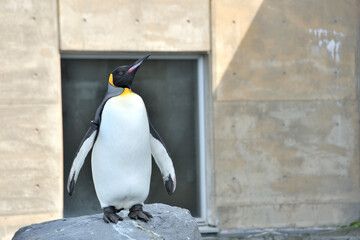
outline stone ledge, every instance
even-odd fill
[[[119,214],[124,220],[115,224],[108,224],[103,221],[102,214],[90,215],[72,218],[66,218],[32,225],[21,228],[14,235],[13,240],[67,240],[78,239],[95,240],[99,239],[106,240],[114,240],[125,239],[129,240],[146,239],[162,240],[167,239],[175,240],[198,239],[202,239],[195,219],[193,218],[188,210],[176,207],[172,207],[164,204],[149,204],[144,206],[144,210],[150,212],[153,216],[152,220],[146,223],[139,221],[132,220],[127,217],[127,210]]]

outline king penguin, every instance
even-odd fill
[[[149,221],[152,217],[150,213],[143,211],[143,204],[149,192],[151,173],[151,154],[161,172],[166,190],[170,196],[176,189],[176,177],[172,161],[161,138],[148,119],[146,108],[142,98],[130,89],[135,75],[140,66],[150,55],[146,55],[131,65],[120,66],[113,70],[109,77],[107,91],[103,100],[98,108],[92,121],[79,147],[74,159],[70,172],[67,184],[67,189],[70,196],[72,195],[77,178],[88,152],[92,149],[91,161],[92,165],[92,174],[97,196],[104,213],[103,218],[106,223],[116,223],[123,219],[115,213],[125,209],[129,210],[128,218],[141,220],[145,222]]]

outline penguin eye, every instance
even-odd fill
[[[121,76],[124,75],[124,72],[122,71],[117,74]]]

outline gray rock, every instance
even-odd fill
[[[159,240],[174,240],[201,239],[196,220],[193,218],[188,210],[176,207],[172,207],[164,204],[150,204],[144,206],[144,210],[149,212],[154,216],[149,222],[145,223],[138,220],[132,220],[128,218],[127,211],[122,211],[119,215],[125,219],[115,224],[108,224],[103,221],[102,214],[98,214],[78,217],[61,219],[28,226],[19,229],[14,235],[13,240],[66,240],[70,239],[85,240],[117,240],[121,239],[132,240],[146,239]]]
[[[360,227],[348,227],[344,226],[340,227],[330,226],[328,227],[315,227],[293,228],[287,228],[250,229],[244,229],[236,233],[231,233],[207,236],[204,237],[203,240],[360,240]]]

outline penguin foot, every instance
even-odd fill
[[[122,221],[123,219],[119,216],[116,214],[116,210],[115,207],[111,206],[110,207],[106,207],[102,210],[104,210],[103,220],[107,223],[109,223],[111,222],[116,224],[118,221]]]
[[[138,219],[145,222],[148,222],[153,216],[149,213],[145,211],[143,211],[142,206],[141,204],[137,204],[133,206],[132,206],[129,211],[129,215],[128,213],[129,218],[136,220]]]

